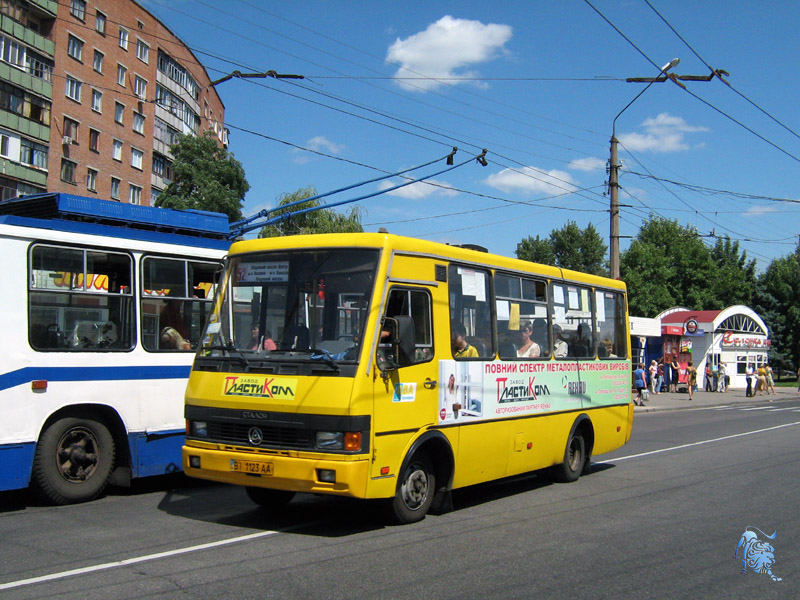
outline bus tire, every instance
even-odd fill
[[[575,431],[570,435],[565,452],[563,462],[554,467],[553,472],[555,480],[562,483],[568,483],[576,481],[582,473],[587,462],[585,441],[580,431]]]
[[[261,507],[270,510],[280,509],[290,502],[295,497],[295,492],[258,487],[247,486],[245,490],[250,500]]]
[[[391,504],[391,515],[394,522],[398,524],[407,524],[420,521],[424,518],[432,504],[436,488],[435,474],[431,460],[426,453],[416,453],[405,466],[399,479],[395,496]]]
[[[89,419],[69,417],[61,419],[53,423],[42,434],[35,449],[32,480],[36,491],[41,498],[54,504],[63,505],[89,501],[98,497],[103,491],[108,483],[115,462],[115,446],[113,438],[107,427],[101,422]]]

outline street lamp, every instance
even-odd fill
[[[666,72],[679,64],[680,59],[675,58],[660,69],[661,73],[665,77],[650,78],[647,86],[638,94],[617,114],[612,123],[612,134],[610,142],[609,188],[610,194],[610,278],[619,279],[620,275],[619,230],[619,186],[618,182],[619,172],[619,166],[617,154],[618,141],[616,137],[616,122],[620,115],[638,99],[653,83],[666,80]]]

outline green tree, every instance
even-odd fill
[[[291,235],[321,233],[335,233],[362,232],[360,207],[353,206],[344,214],[325,208],[298,215],[265,227],[259,233],[259,237],[273,237],[285,235]],[[300,189],[290,194],[283,194],[279,200],[279,207],[318,195],[313,185]],[[324,205],[320,200],[311,200],[286,209],[280,209],[269,215],[270,218],[290,212],[296,212],[303,209]]]
[[[621,278],[628,285],[630,314],[637,316],[653,317],[665,309],[676,306],[684,306],[699,310],[723,308],[721,300],[716,297],[713,287],[715,265],[711,257],[711,253],[693,228],[680,226],[677,221],[652,216],[642,227],[628,249],[620,257]]]
[[[537,235],[535,239],[530,236],[526,237],[517,244],[516,255],[519,259],[525,260],[542,264],[552,265],[556,264],[555,256],[552,245],[549,239],[542,239]]]
[[[173,180],[156,200],[155,205],[159,207],[179,209],[194,209],[225,213],[232,222],[242,219],[242,206],[245,194],[250,187],[246,179],[242,165],[224,148],[219,146],[215,134],[211,131],[207,131],[201,136],[181,135],[169,149],[173,156]]]
[[[794,369],[800,362],[800,308],[797,299],[800,288],[800,243],[793,253],[783,258],[774,259],[760,276],[754,297],[754,308],[765,321],[770,331],[770,337],[772,342],[771,361],[780,366]]]
[[[608,274],[605,265],[607,247],[602,238],[591,223],[583,230],[574,221],[568,221],[563,228],[551,231],[549,239],[542,239],[537,235],[535,239],[529,236],[518,243],[516,253],[518,258],[578,271],[600,275]]]
[[[710,284],[714,291],[714,295],[719,305],[714,308],[722,308],[738,304],[750,306],[752,302],[757,281],[755,260],[747,260],[746,252],[740,250],[738,241],[732,241],[726,236],[722,238],[718,238],[715,245],[711,250],[711,258],[714,264],[714,276]]]

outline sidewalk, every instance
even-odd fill
[[[745,389],[734,389],[723,393],[699,391],[695,392],[691,402],[687,393],[671,393],[665,392],[655,395],[651,393],[644,407],[635,406],[635,413],[710,407],[736,404],[755,403],[762,403],[772,401],[782,401],[794,399],[800,399],[795,385],[791,387],[776,387],[777,395],[768,395],[749,397],[745,397]]]

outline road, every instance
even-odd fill
[[[115,492],[91,504],[57,507],[6,504],[0,510],[0,599],[52,598],[178,598],[426,598],[797,598],[800,572],[800,400],[769,403],[756,402],[729,407],[637,414],[632,442],[612,454],[596,457],[592,473],[571,484],[552,484],[543,477],[518,478],[454,492],[455,511],[408,526],[385,526],[379,505],[328,498],[297,497],[280,516],[269,516],[250,503],[241,489],[175,480],[179,487],[165,489],[164,481],[126,493]],[[739,538],[749,525],[777,535],[773,540],[776,582],[768,574],[740,574],[741,560],[732,559]]]

